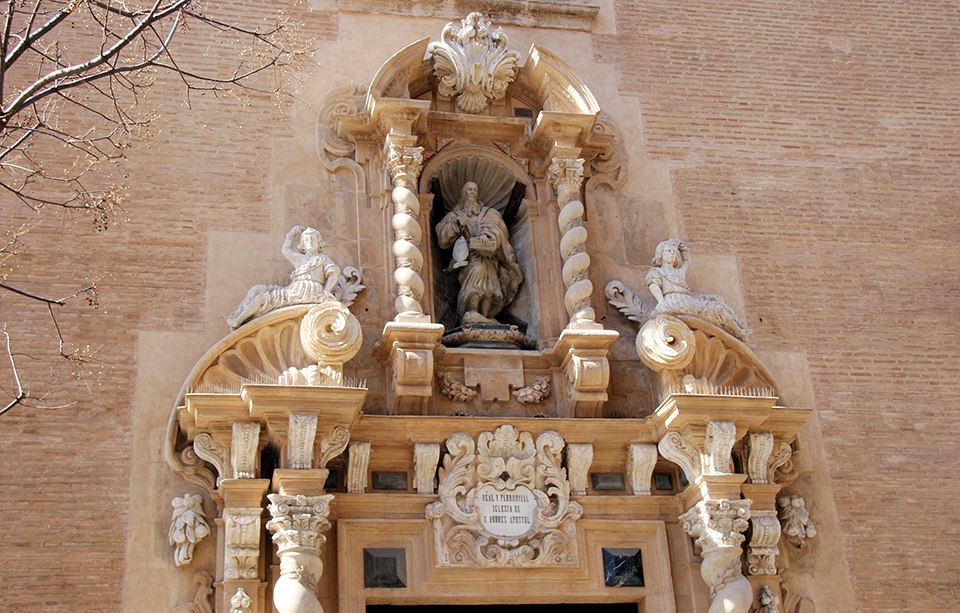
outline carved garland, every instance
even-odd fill
[[[447,451],[440,472],[439,501],[427,506],[426,517],[434,521],[439,566],[509,566],[530,567],[579,564],[575,521],[582,515],[582,506],[570,500],[571,486],[560,463],[564,442],[557,432],[545,431],[534,441],[530,432],[518,432],[513,426],[503,425],[494,432],[482,432],[476,442],[466,433],[453,434],[446,442]]]

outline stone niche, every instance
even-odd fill
[[[429,213],[431,262],[434,274],[432,280],[434,319],[443,325],[448,333],[461,327],[457,309],[457,298],[460,287],[457,270],[453,268],[455,260],[454,247],[441,248],[437,233],[437,226],[448,212],[454,209],[460,199],[463,186],[469,181],[477,184],[479,201],[499,213],[508,229],[510,242],[523,277],[515,296],[494,318],[501,324],[515,326],[522,337],[518,337],[517,348],[533,350],[540,339],[536,272],[534,264],[536,252],[532,237],[529,210],[536,207],[536,188],[532,179],[523,167],[497,149],[474,145],[463,145],[446,148],[427,163],[421,178],[421,193],[433,196]],[[448,335],[443,342],[452,346],[483,346],[483,342],[452,338]]]

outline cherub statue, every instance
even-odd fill
[[[236,328],[253,318],[284,306],[303,304],[318,303],[328,300],[335,300],[334,290],[341,278],[340,268],[323,251],[325,244],[319,232],[315,229],[297,225],[287,233],[281,252],[296,267],[290,276],[290,282],[287,286],[269,285],[257,285],[250,289],[247,295],[235,312],[228,317],[227,322],[231,327]]]
[[[742,341],[751,332],[720,296],[692,292],[686,281],[685,274],[690,262],[690,253],[685,244],[678,239],[669,239],[658,244],[652,263],[654,267],[649,270],[646,279],[646,286],[658,303],[647,316],[652,317],[658,314],[695,316],[717,325]]]

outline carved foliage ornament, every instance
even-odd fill
[[[438,560],[442,566],[510,566],[529,567],[578,564],[576,521],[582,514],[582,506],[570,500],[571,486],[560,463],[564,442],[557,432],[545,431],[534,441],[530,432],[521,432],[509,425],[503,425],[494,432],[482,432],[476,442],[466,433],[453,434],[446,442],[447,453],[440,471],[439,501],[427,506],[426,518],[434,520]]]
[[[489,102],[503,98],[509,85],[516,76],[519,57],[515,52],[507,50],[508,42],[506,33],[499,27],[491,29],[491,24],[483,18],[482,13],[469,13],[458,28],[454,22],[448,23],[442,31],[442,41],[431,43],[427,52],[432,55],[434,74],[438,80],[438,91],[442,96],[457,97],[457,107],[468,113],[479,113],[486,109]]]

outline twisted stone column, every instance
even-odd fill
[[[398,315],[409,314],[423,315],[423,309],[420,301],[424,291],[424,283],[420,273],[423,263],[423,256],[419,248],[422,237],[422,230],[419,222],[420,206],[417,191],[417,180],[423,164],[422,147],[391,145],[388,150],[387,166],[393,181],[394,187],[391,194],[394,207],[392,225],[395,231],[395,238],[392,249],[396,262],[394,274],[398,295],[395,302],[395,308]]]
[[[279,553],[281,575],[274,588],[273,597],[275,607],[279,613],[324,613],[316,594],[318,578],[322,575],[323,565],[320,556],[320,547],[326,540],[324,532],[332,526],[327,519],[329,512],[329,502],[333,499],[333,495],[314,496],[269,494],[269,510],[273,518],[266,524],[266,528],[271,532]]]
[[[584,206],[580,199],[580,189],[583,179],[583,159],[568,157],[554,157],[546,176],[555,189],[560,209],[558,224],[562,234],[560,244],[561,254],[563,262],[562,277],[566,289],[564,303],[571,323],[584,322],[595,322],[596,318],[594,310],[590,305],[593,286],[588,277],[590,258],[585,249],[587,232],[583,225]]]
[[[741,566],[741,545],[744,540],[743,532],[748,526],[751,500],[742,500],[719,499],[701,501],[679,517],[682,527],[687,534],[695,538],[702,555],[701,576],[710,588],[711,602],[709,613],[748,613],[753,601],[753,592],[750,582],[743,576]]]

